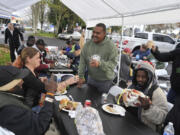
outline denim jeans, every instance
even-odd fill
[[[32,108],[32,110],[33,112],[38,113],[39,113],[42,107],[38,105]]]
[[[98,91],[102,93],[108,93],[109,90],[112,85],[112,80],[99,81],[95,80],[88,76],[88,79],[87,84],[91,85],[96,88],[97,88]]]
[[[170,88],[169,92],[168,93],[167,98],[168,102],[172,103],[173,105],[175,102],[176,92],[172,89]]]

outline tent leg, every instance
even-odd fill
[[[118,73],[117,78],[118,76],[116,85],[119,85],[120,79],[120,70],[121,66],[120,68],[121,64],[121,56],[122,50],[123,40],[122,42],[123,38],[123,34],[124,24],[124,18],[122,15],[122,22],[121,35],[121,40],[119,49],[119,53],[118,66]]]

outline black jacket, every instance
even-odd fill
[[[167,122],[172,122],[175,130],[175,135],[180,135],[180,97],[176,97],[175,103],[173,107],[168,114],[166,118],[164,126],[165,124],[165,126],[169,123]]]
[[[2,98],[0,98],[0,126],[3,126],[1,127],[6,128],[11,131],[17,135],[42,135],[48,129],[53,113],[53,104],[49,102],[45,101],[44,105],[39,114],[34,113],[31,109],[27,109],[29,108],[21,103],[23,102],[21,101],[13,95],[8,94],[0,92],[0,97],[4,97]],[[9,102],[5,104],[4,102]],[[3,105],[1,104],[2,102],[3,104]]]
[[[42,93],[46,93],[44,82],[43,84],[40,79],[39,79],[29,70],[30,71],[29,75],[24,78],[23,81],[24,81],[23,85],[23,89],[25,94],[24,96],[25,104],[29,106],[30,107],[32,107],[38,105],[41,94]]]
[[[162,62],[167,62],[171,61],[173,62],[172,65],[172,71],[170,79],[171,84],[171,88],[176,91],[177,94],[180,95],[180,48],[178,48],[174,50],[169,52],[164,53],[160,53],[158,49],[157,48],[155,52],[151,51],[155,58]]]
[[[25,41],[24,40],[22,33],[16,28],[14,28],[13,35],[11,33],[9,29],[7,28],[5,31],[5,44],[7,44],[9,39],[9,45],[12,47],[12,46],[17,47],[21,46],[20,45],[19,37],[20,35],[21,41]]]

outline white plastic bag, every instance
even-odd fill
[[[82,105],[79,105],[76,110],[76,112],[75,121],[76,125],[79,135],[105,135],[104,130],[103,132],[103,127],[101,119],[97,110],[91,107],[85,107],[84,109]]]

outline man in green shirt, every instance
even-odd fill
[[[102,23],[100,23],[96,25],[93,31],[92,39],[86,43],[84,47],[81,52],[80,59],[79,71],[78,72],[80,79],[78,83],[78,86],[81,87],[81,85],[85,82],[84,75],[84,74],[87,67],[88,73],[88,79],[87,83],[95,87],[101,92],[108,92],[112,84],[112,80],[114,79],[114,70],[117,64],[118,55],[118,51],[116,47],[110,39],[106,37],[106,26]]]

